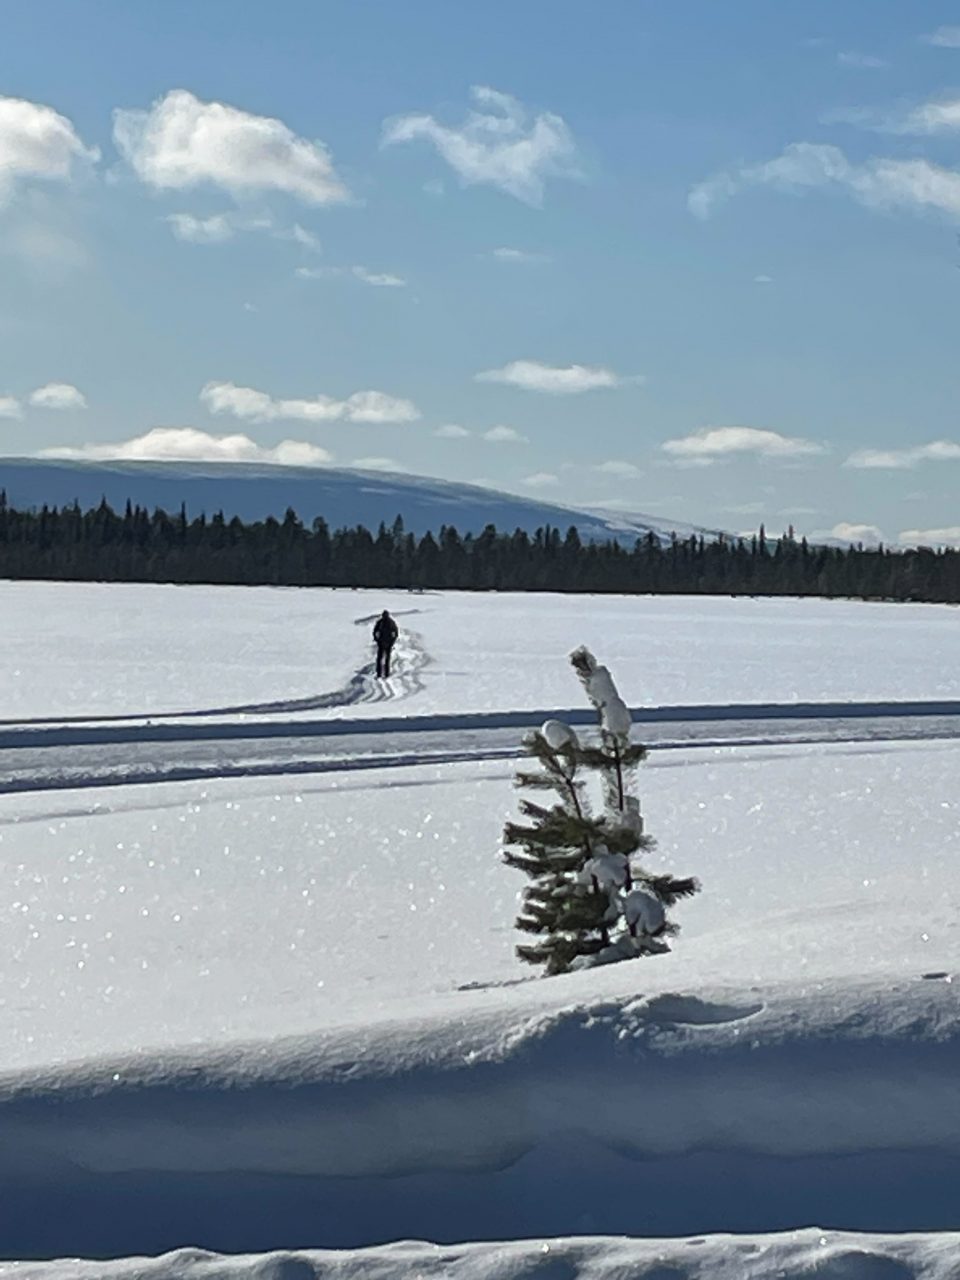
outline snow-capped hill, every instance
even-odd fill
[[[86,509],[104,499],[121,510],[128,499],[135,504],[177,511],[184,502],[189,514],[222,512],[248,520],[282,516],[291,506],[306,524],[321,514],[332,528],[361,525],[374,528],[401,515],[408,530],[420,534],[445,524],[453,525],[462,533],[478,533],[490,523],[505,531],[521,528],[529,532],[547,524],[564,529],[575,524],[584,539],[599,540],[615,537],[628,541],[652,533],[666,540],[672,531],[692,532],[692,527],[652,517],[578,509],[478,486],[413,475],[346,469],[295,467],[255,463],[143,462],[113,461],[84,462],[25,458],[0,458],[0,484],[12,506],[23,508],[69,504],[76,500]]]

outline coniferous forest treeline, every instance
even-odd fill
[[[631,541],[582,542],[575,528],[503,532],[489,525],[479,535],[460,535],[452,525],[419,537],[405,531],[401,518],[372,532],[360,526],[331,531],[321,516],[306,527],[291,509],[282,521],[271,517],[250,523],[218,514],[188,519],[184,510],[175,515],[128,504],[121,515],[105,502],[85,512],[77,505],[26,511],[14,510],[0,492],[0,578],[29,579],[489,590],[688,594],[728,594],[853,597],[939,602],[960,602],[960,551],[819,546],[787,534],[771,540],[762,531],[750,539],[679,536],[663,542],[653,534]]]

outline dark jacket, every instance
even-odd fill
[[[391,648],[398,637],[398,626],[390,616],[385,614],[378,619],[373,630],[373,638],[379,648]]]

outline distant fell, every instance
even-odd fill
[[[272,516],[279,519],[292,507],[306,525],[321,515],[331,528],[362,525],[375,531],[381,521],[390,524],[400,515],[407,529],[418,535],[452,524],[463,534],[478,533],[489,523],[504,531],[520,528],[530,532],[546,524],[564,529],[574,524],[583,539],[594,541],[616,538],[627,543],[651,533],[661,539],[711,531],[659,517],[575,508],[478,486],[407,474],[332,468],[313,468],[247,463],[128,461],[88,462],[24,458],[0,458],[0,488],[5,489],[9,503],[19,509],[69,505],[76,501],[86,510],[104,499],[120,512],[126,503],[175,512],[184,504],[190,517],[222,511],[226,517],[252,521]]]

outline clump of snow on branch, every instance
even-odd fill
[[[519,930],[538,936],[534,942],[517,946],[518,957],[554,973],[667,951],[666,937],[677,931],[665,910],[700,887],[695,880],[650,873],[636,861],[636,854],[653,849],[654,841],[646,834],[635,785],[637,767],[647,754],[643,747],[631,742],[632,719],[608,669],[583,647],[570,654],[572,664],[598,717],[598,742],[582,742],[568,725],[552,719],[525,739],[526,752],[540,767],[518,772],[517,786],[533,792],[553,792],[554,802],[549,807],[525,796],[519,803],[524,822],[507,822],[504,833],[504,861],[529,877],[517,923]],[[591,803],[588,784],[592,777],[599,780],[600,804]]]

